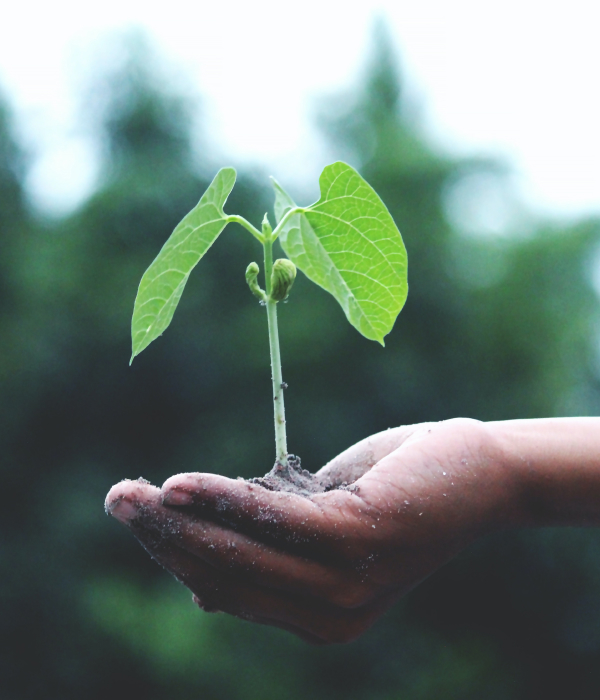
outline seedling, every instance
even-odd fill
[[[321,197],[314,205],[298,207],[274,179],[276,228],[272,229],[266,213],[260,231],[241,216],[225,214],[223,207],[235,183],[236,171],[229,166],[220,170],[197,205],[181,221],[141,279],[135,303],[132,321],[132,360],[168,327],[191,272],[229,222],[240,224],[262,244],[264,255],[264,290],[258,285],[259,267],[254,261],[247,266],[246,279],[252,293],[267,310],[273,390],[276,455],[276,465],[287,467],[288,460],[282,374],[277,319],[277,304],[288,297],[298,268],[311,280],[332,294],[341,306],[349,322],[363,335],[384,345],[384,337],[390,332],[407,296],[407,255],[400,233],[386,207],[371,186],[350,166],[340,161],[324,168],[319,180]],[[278,238],[287,257],[273,262],[273,244]]]

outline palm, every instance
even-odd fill
[[[168,480],[161,489],[137,482],[123,482],[112,489],[107,498],[108,507],[119,518],[119,509],[132,510],[126,520],[147,551],[193,591],[197,602],[207,610],[219,609],[246,618],[283,627],[314,643],[349,640],[361,634],[385,609],[474,538],[494,525],[494,515],[503,502],[502,486],[498,486],[495,458],[481,423],[460,420],[400,428],[375,435],[344,452],[320,471],[319,476],[333,486],[349,484],[308,498],[287,493],[269,491],[256,485],[211,474],[182,474]]]

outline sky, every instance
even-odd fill
[[[482,3],[471,0],[402,2],[398,0],[370,0],[354,4],[337,0],[195,2],[175,0],[160,4],[145,0],[107,0],[92,4],[62,0],[46,3],[24,0],[4,10],[0,31],[0,85],[14,107],[20,137],[36,155],[27,180],[34,205],[50,213],[67,212],[91,191],[96,175],[97,155],[81,121],[81,105],[88,79],[99,62],[109,65],[118,59],[114,36],[136,28],[144,30],[159,53],[166,75],[177,76],[182,89],[199,96],[204,127],[230,162],[260,163],[280,179],[317,175],[327,159],[311,121],[318,99],[355,85],[367,55],[375,16],[383,17],[395,42],[408,91],[419,110],[423,130],[442,150],[459,155],[488,155],[500,157],[512,166],[512,182],[520,200],[540,214],[567,218],[600,213],[600,98],[598,88],[600,49],[597,33],[600,12],[592,1],[505,0],[501,3]]]

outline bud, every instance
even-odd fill
[[[277,259],[273,266],[271,278],[271,299],[277,302],[287,298],[296,276],[296,267],[289,259]]]
[[[262,302],[266,302],[266,295],[265,293],[258,284],[257,279],[259,272],[259,266],[254,261],[247,266],[245,275],[247,283],[252,293]]]
[[[262,232],[264,237],[268,240],[270,237],[272,233],[272,228],[269,222],[268,217],[266,212],[265,214],[262,223]]]

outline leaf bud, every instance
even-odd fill
[[[272,228],[269,222],[268,217],[266,212],[265,214],[262,223],[262,232],[264,237],[268,240],[271,236],[272,232]]]
[[[271,299],[277,302],[287,298],[296,276],[296,266],[289,259],[277,259],[274,263],[272,270],[271,281]]]
[[[256,262],[252,262],[247,267],[245,275],[246,281],[251,291],[258,300],[265,304],[267,298],[265,293],[258,284],[257,279],[259,272],[259,267]]]

